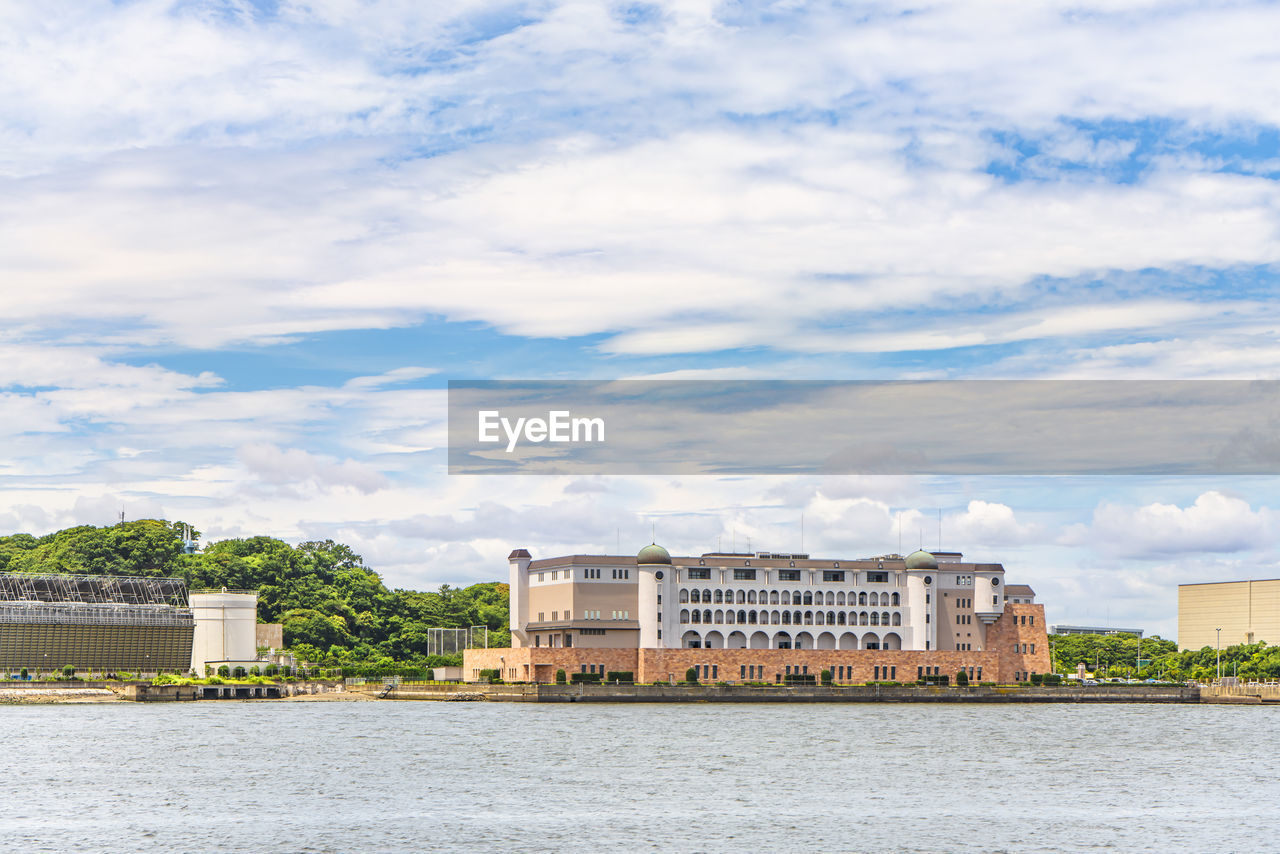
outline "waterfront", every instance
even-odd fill
[[[1280,709],[1252,706],[617,705],[605,706],[464,703],[225,703],[0,707],[4,739],[0,793],[1,847],[17,851],[594,851],[604,848],[664,851],[1161,851],[1274,851],[1280,763],[1271,748],[1280,729]]]

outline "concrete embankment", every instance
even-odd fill
[[[383,699],[456,701],[634,703],[703,702],[789,702],[812,703],[869,702],[986,703],[1200,703],[1200,689],[1192,686],[1108,685],[1073,687],[917,687],[871,686],[825,687],[821,686],[787,687],[648,685],[449,684],[402,684],[388,691]]]

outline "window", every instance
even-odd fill
[[[565,633],[564,638],[564,647],[568,648],[572,647],[572,633]]]
[[[544,622],[545,620],[545,612],[539,612],[538,615],[538,621],[540,622]]]
[[[602,628],[584,628],[579,630],[580,635],[585,635],[602,636],[606,635],[606,630]]]
[[[756,580],[756,569],[738,568],[734,570],[734,580]]]
[[[888,583],[888,572],[878,571],[869,571],[867,574],[867,581],[870,583]]]
[[[831,571],[823,571],[823,582],[844,582],[845,574],[843,571],[833,570]]]
[[[559,612],[557,611],[553,611],[552,614],[552,621],[558,621],[559,617]]]
[[[711,570],[708,568],[690,568],[688,571],[688,578],[691,580],[710,580],[711,576]]]
[[[1029,617],[1029,624],[1033,626],[1034,626],[1034,615],[1033,615]]]
[[[1030,646],[1030,652],[1031,654],[1035,654],[1035,645],[1033,642]]]
[[[539,647],[541,646],[540,641],[540,635],[535,635],[535,647]]]
[[[559,572],[557,571],[552,571],[551,576],[552,576],[551,580],[553,581],[558,580]]]
[[[800,581],[801,574],[799,570],[794,570],[787,569],[778,571],[778,581]]]

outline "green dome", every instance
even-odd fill
[[[906,557],[906,569],[913,570],[929,569],[936,570],[938,567],[938,563],[934,555],[922,549],[914,552]]]
[[[671,565],[671,560],[670,556],[665,548],[655,544],[650,544],[641,549],[637,556],[637,564],[641,565],[650,564],[654,564]]]

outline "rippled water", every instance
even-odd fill
[[[19,851],[597,851],[601,849],[672,851],[1280,851],[1280,761],[1276,754],[1280,707],[1165,706],[711,705],[599,706],[408,702],[346,703],[201,702],[192,704],[0,707],[0,849]]]

